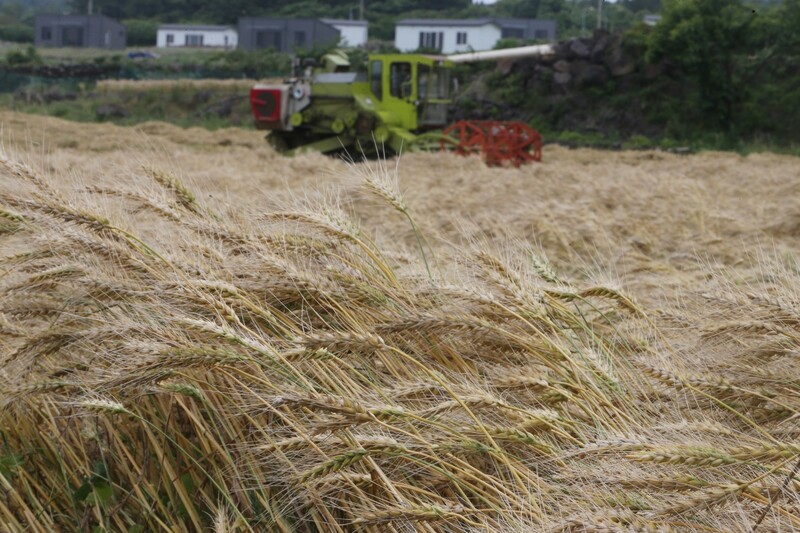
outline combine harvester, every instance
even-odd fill
[[[480,153],[487,165],[501,165],[507,162],[514,165],[541,160],[541,135],[528,125],[520,122],[482,121],[463,121],[447,126],[448,116],[457,84],[450,74],[454,64],[481,61],[510,62],[518,58],[553,53],[552,44],[442,56],[415,54],[382,54],[369,56],[366,70],[355,70],[343,52],[337,51],[324,56],[319,66],[309,63],[302,67],[295,65],[295,76],[279,84],[257,84],[250,91],[250,101],[257,129],[271,131],[266,140],[278,151],[289,154],[307,151],[331,153],[343,150],[370,155],[378,151],[378,147],[396,153],[406,150],[451,150],[464,155]]]

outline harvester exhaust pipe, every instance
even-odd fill
[[[466,63],[493,60],[507,60],[542,55],[548,55],[554,53],[554,46],[551,44],[542,44],[522,47],[494,50],[470,52],[446,56],[448,60],[454,63]]]

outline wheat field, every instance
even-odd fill
[[[353,164],[316,155],[285,158],[271,151],[258,132],[230,129],[213,132],[149,123],[130,128],[84,124],[0,111],[4,149],[0,165],[0,531],[394,531],[527,532],[794,531],[800,529],[800,402],[799,159],[786,156],[713,153],[683,156],[654,152],[606,152],[545,147],[544,163],[519,169],[487,169],[480,161],[446,154],[406,154],[398,160]]]

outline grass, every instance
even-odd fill
[[[0,287],[0,432],[1,517],[8,530],[333,531],[765,531],[798,529],[797,416],[800,405],[797,317],[796,218],[790,207],[798,160],[788,156],[718,154],[679,156],[663,153],[546,149],[543,164],[520,169],[487,169],[477,161],[444,154],[408,154],[395,172],[380,164],[351,166],[313,154],[289,160],[273,154],[255,131],[185,131],[160,123],[129,129],[108,125],[82,125],[6,112],[1,114],[9,155],[0,158]]]
[[[252,127],[252,117],[248,96],[250,87],[254,84],[255,80],[186,80],[103,80],[95,84],[78,83],[71,86],[29,86],[10,94],[0,94],[0,105],[11,110],[57,117],[79,122],[110,122],[122,125],[134,125],[149,121],[169,122],[182,127],[198,126],[213,129],[233,126]]]
[[[201,62],[208,57],[214,54],[218,54],[221,50],[210,48],[168,48],[146,47],[130,47],[124,50],[110,50],[95,48],[73,47],[39,47],[35,49],[47,63],[70,62],[89,62],[118,55],[125,55],[129,51],[143,51],[155,53],[163,60],[175,60],[191,62]],[[11,50],[25,49],[28,45],[18,43],[0,42],[0,56]]]

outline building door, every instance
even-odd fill
[[[67,46],[80,47],[84,46],[84,31],[83,27],[77,26],[64,26],[62,29],[62,46]]]
[[[282,51],[282,33],[280,30],[268,29],[263,30],[256,31],[256,48],[273,48],[278,51]]]

